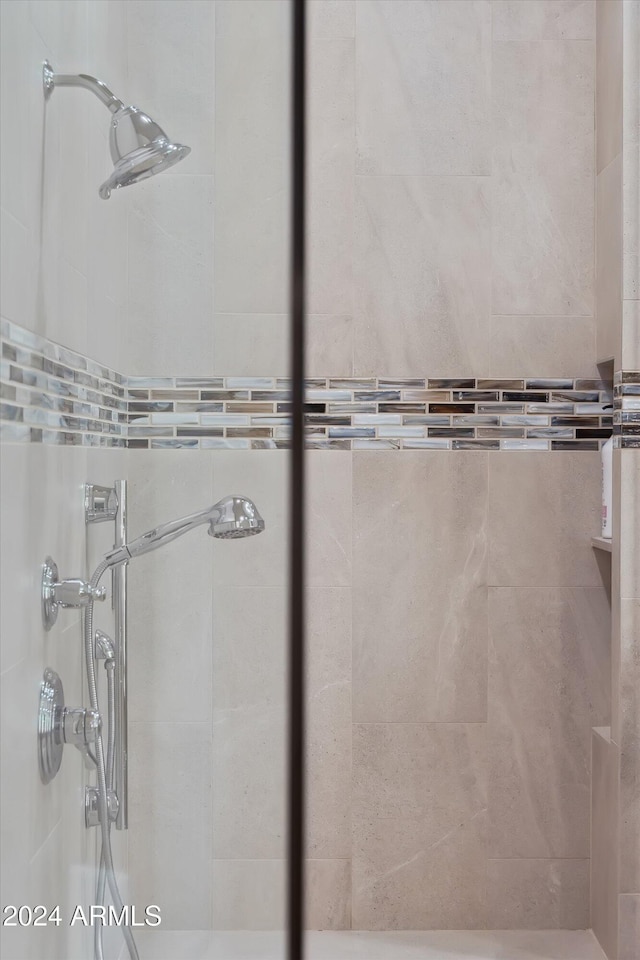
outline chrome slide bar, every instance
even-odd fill
[[[128,727],[127,686],[127,585],[128,563],[120,563],[112,568],[112,601],[115,625],[115,757],[114,788],[118,801],[118,811],[115,823],[116,829],[128,830]],[[85,517],[87,524],[96,522],[113,521],[115,527],[114,548],[127,543],[127,480],[116,480],[113,487],[85,484]]]
[[[127,589],[128,563],[121,563],[113,569],[113,598],[115,625],[116,679],[116,719],[115,732],[116,738],[114,787],[119,803],[116,828],[120,830],[128,830],[128,744],[127,629]],[[121,546],[127,542],[127,480],[117,480],[114,485],[118,504],[115,522],[115,537],[114,546]]]

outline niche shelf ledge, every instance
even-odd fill
[[[599,537],[591,537],[591,543],[593,548],[607,552],[612,554],[612,540],[607,538]]]

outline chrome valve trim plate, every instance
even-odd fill
[[[58,582],[58,569],[56,564],[51,557],[47,557],[44,562],[42,568],[41,591],[42,621],[45,630],[49,631],[56,622],[58,613],[58,605],[54,598],[53,586]]]
[[[62,738],[58,735],[61,714],[64,707],[64,696],[62,682],[56,672],[47,667],[44,672],[43,679],[41,683],[38,716],[38,758],[41,781],[45,784],[49,783],[56,775],[61,765],[63,750]]]
[[[64,703],[64,693],[61,680],[57,673],[50,668],[46,668],[41,683],[38,716],[38,756],[40,776],[43,783],[47,785],[56,775],[61,765],[64,743],[73,744],[84,753],[88,744],[95,742],[101,731],[101,718],[98,712],[82,708],[67,708]]]

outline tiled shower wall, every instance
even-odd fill
[[[45,108],[40,75],[45,57],[64,72],[91,70],[120,90],[126,88],[124,4],[94,0],[29,2],[4,0],[0,5],[2,103],[0,147],[1,197],[1,310],[3,318],[47,339],[119,365],[115,318],[126,301],[126,274],[122,260],[127,204],[105,204],[97,197],[97,186],[106,171],[107,129],[105,107],[82,91],[57,91]],[[7,443],[2,446],[1,670],[2,736],[2,904],[59,905],[65,919],[76,904],[93,902],[95,877],[95,836],[85,830],[82,820],[84,769],[79,751],[67,748],[59,775],[46,787],[39,780],[35,746],[36,716],[39,686],[45,666],[52,666],[62,677],[67,704],[78,705],[84,702],[79,612],[62,611],[54,631],[44,633],[39,606],[41,563],[51,553],[64,576],[82,576],[109,545],[108,530],[84,530],[82,485],[88,477],[110,478],[127,473],[122,451]],[[2,928],[2,955],[13,958],[42,957],[85,958],[91,951],[91,931],[61,927]],[[114,858],[120,870],[126,865],[126,836],[114,837]],[[110,612],[102,608],[99,615],[103,628],[110,630]],[[107,938],[107,956],[113,955]]]
[[[609,723],[607,595],[589,539],[599,528],[598,452],[408,451],[400,457],[382,451],[310,451],[309,924],[321,927],[588,926],[590,727]],[[415,0],[311,0],[309,377],[598,379],[594,312],[594,2],[573,0]],[[128,458],[134,533],[235,489],[255,498],[269,525],[263,537],[229,544],[193,539],[132,565],[131,748],[132,755],[131,884],[136,903],[161,902],[167,928],[280,926],[283,915],[284,797],[284,694],[287,456],[283,451],[130,451]],[[101,290],[96,310],[80,301],[43,324],[41,306],[56,303],[55,289],[24,307],[19,295],[30,283],[10,285],[5,316],[119,370],[142,377],[287,376],[287,6],[279,1],[129,2],[126,6],[128,77],[95,56],[87,58],[194,150],[190,158],[172,171],[78,215],[79,228],[128,214],[99,233],[113,259],[111,270],[92,268],[87,297]],[[62,197],[95,196],[96,166],[85,163]],[[70,230],[69,250],[84,256],[91,245]],[[15,254],[23,279],[44,268]],[[63,323],[87,316],[92,328],[66,331]]]
[[[640,459],[619,450],[614,451],[614,525],[611,564],[612,600],[612,707],[610,727],[593,732],[594,787],[592,819],[592,926],[610,960],[637,960],[640,941],[640,713],[638,695],[640,684],[640,567],[637,556],[640,542]],[[640,363],[639,261],[640,209],[638,194],[640,163],[640,3],[636,0],[597,1],[596,162],[597,311],[599,352],[614,357],[616,363]]]
[[[309,924],[322,927],[588,926],[589,922],[589,855],[590,727],[609,720],[608,602],[598,561],[588,542],[599,524],[599,462],[597,453],[520,453],[411,451],[401,455],[360,451],[310,452]],[[384,3],[311,3],[310,376],[425,377],[467,377],[595,377],[596,351],[594,312],[594,3]],[[280,646],[258,611],[281,609],[282,595],[264,544],[252,567],[252,587],[234,583],[233,613],[217,603],[217,642],[230,651],[245,643],[266,682],[243,676],[220,704],[214,739],[213,915],[216,926],[258,928],[279,923],[283,851],[277,737],[280,719],[269,663]],[[233,272],[223,230],[216,222],[216,291],[226,315],[216,318],[215,373],[259,376],[283,337],[285,302],[274,295],[268,278],[279,269],[278,252],[262,246],[242,251],[242,284]],[[273,208],[236,187],[240,222],[256,221],[258,238],[277,228]],[[261,4],[218,4],[218,13],[250,42]],[[233,144],[219,136],[215,153],[229,178],[233,156],[248,156],[238,127]],[[260,154],[237,175],[269,184],[278,161]],[[241,78],[248,91],[265,70],[265,51],[251,45]],[[281,455],[268,452],[269,476],[285,479]],[[215,82],[223,103],[231,81],[220,63]],[[285,353],[269,369],[286,376]]]

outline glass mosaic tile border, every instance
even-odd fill
[[[614,441],[616,446],[631,448],[640,448],[640,371],[617,371],[614,375],[613,398],[614,405],[613,414],[613,425]]]
[[[2,353],[0,361],[0,428],[3,442],[37,442],[63,445],[117,447],[127,447],[127,390],[125,377],[96,362],[14,324],[2,319],[0,329]]]
[[[30,442],[139,449],[195,448],[246,449],[287,449],[290,444],[290,380],[270,377],[158,378],[127,377],[5,320],[1,321],[2,353],[0,376],[2,439],[8,442]],[[640,372],[617,372],[614,385],[598,379],[519,378],[509,379],[461,378],[457,379],[315,378],[307,380],[307,445],[309,449],[360,450],[472,449],[489,450],[596,450],[613,432],[618,446],[640,446]]]

